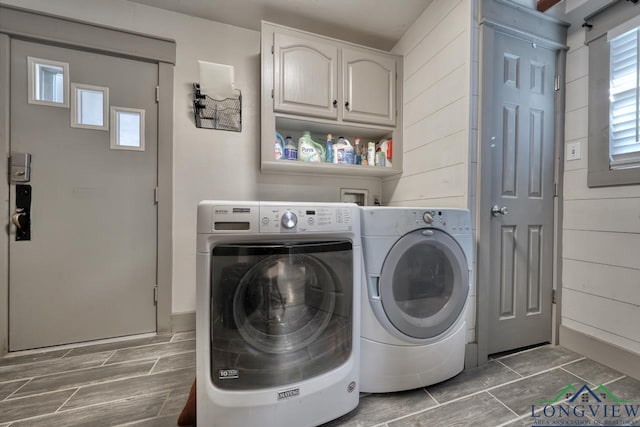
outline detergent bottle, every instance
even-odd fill
[[[292,136],[287,136],[284,148],[284,159],[287,160],[297,160],[298,158],[298,149],[296,145],[294,143],[291,137]]]
[[[350,144],[349,140],[345,138],[345,143],[346,141],[347,145],[345,148],[345,164],[354,164],[355,160],[355,151],[354,146]]]
[[[302,161],[309,162],[324,162],[326,158],[325,151],[324,147],[320,144],[316,142],[312,139],[309,131],[304,131],[303,136],[299,139],[298,146],[298,159]]]
[[[277,131],[275,137],[275,160],[279,160],[284,159],[284,151],[285,141],[281,134],[280,135]]]
[[[342,164],[353,164],[354,158],[354,148],[347,139],[342,136],[340,136],[337,143],[335,144],[336,150],[336,155],[337,163]]]

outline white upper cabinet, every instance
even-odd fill
[[[274,40],[274,110],[280,112],[299,114],[311,116],[336,119],[338,115],[338,102],[337,98],[338,90],[338,49],[335,45],[316,38],[303,36],[275,33]]]
[[[402,173],[402,82],[403,58],[390,53],[328,37],[263,21],[261,43],[261,170],[265,172],[304,174],[384,177]],[[277,136],[291,137],[295,144],[305,132],[310,132],[313,140],[325,145],[328,134],[332,134],[335,141],[341,136],[353,143],[359,138],[363,148],[372,143],[390,147],[385,158],[378,156],[377,162],[371,165],[362,161],[362,150],[354,156],[354,164],[335,164],[330,161],[312,162],[285,160],[276,154],[281,152]]]
[[[384,125],[395,125],[396,111],[395,107],[396,67],[396,57],[364,49],[342,48],[342,59],[343,97],[344,101],[343,120]]]
[[[396,77],[397,57],[369,49],[332,42],[321,37],[305,34],[291,34],[291,32],[274,32],[274,111],[276,112],[333,119],[341,119],[347,122],[366,123],[384,126],[394,126],[396,122]]]

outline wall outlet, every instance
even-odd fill
[[[572,143],[568,144],[567,145],[566,160],[569,161],[575,160],[579,160],[581,157],[581,143],[580,141]]]

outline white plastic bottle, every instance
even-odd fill
[[[392,147],[393,141],[390,139],[383,139],[379,144],[380,149],[384,154],[383,159],[384,157],[384,166],[389,168],[392,167]]]
[[[284,159],[287,160],[297,160],[298,158],[298,150],[297,146],[293,141],[291,137],[292,136],[287,136],[286,139],[284,149]]]
[[[375,166],[375,143],[371,141],[369,143],[368,141],[367,156],[367,161],[369,166]]]
[[[337,163],[342,164],[353,164],[354,156],[354,149],[348,140],[342,136],[340,136],[337,143],[335,144],[337,151]]]

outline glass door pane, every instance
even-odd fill
[[[467,262],[463,251],[453,238],[446,233],[438,230],[429,230],[428,234],[422,230],[417,230],[403,237],[393,246],[383,265],[379,281],[379,285],[382,305],[389,320],[398,331],[404,335],[419,339],[433,338],[443,333],[457,321],[463,310],[468,296],[469,278]]]

